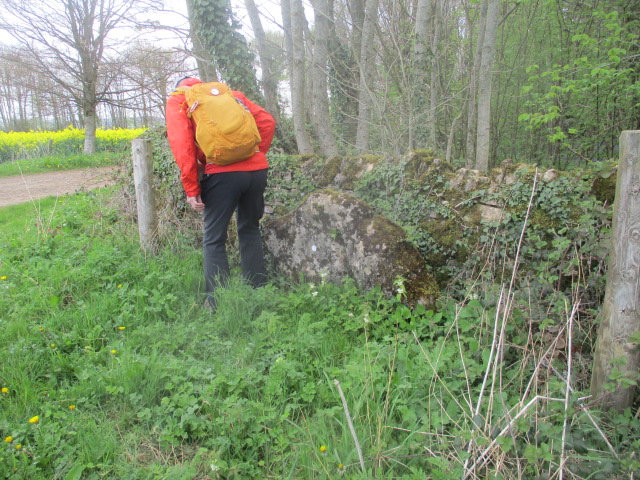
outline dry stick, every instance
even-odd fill
[[[504,286],[502,286],[499,299],[497,305],[498,305],[494,322],[494,328],[489,358],[487,363],[487,367],[483,380],[474,412],[473,413],[472,418],[479,415],[485,388],[487,384],[489,375],[490,368],[489,368],[492,363],[497,343],[497,336],[499,319],[500,307],[502,305],[504,292]],[[466,452],[470,454],[473,446],[473,441],[470,441]],[[470,456],[465,460],[464,469],[466,471]],[[472,429],[473,432],[476,429]]]
[[[534,180],[526,214],[519,239],[508,291],[504,300],[504,308],[502,314],[502,318],[499,339],[496,346],[496,335],[498,319],[500,309],[498,308],[496,312],[496,321],[494,325],[494,334],[490,356],[487,368],[476,407],[475,416],[479,413],[483,394],[490,370],[493,370],[493,380],[495,383],[499,361],[501,359],[505,332],[507,320],[512,307],[513,297],[513,290],[518,269],[518,263],[521,249],[528,221],[530,215],[537,186],[538,173],[536,168],[534,176]],[[466,472],[466,469],[469,459],[465,460],[465,479],[470,472]],[[502,301],[504,292],[504,285],[501,290],[500,301]],[[493,357],[494,353],[494,349],[498,349],[498,345],[500,351],[496,352],[495,359]],[[468,451],[471,452],[471,442]],[[501,302],[497,304],[500,306]]]
[[[496,444],[499,438],[509,431],[514,423],[527,412],[528,409],[540,400],[564,402],[564,399],[536,395],[536,396],[525,405],[509,422],[499,433],[491,443],[483,450],[469,470],[463,475],[462,480],[466,480],[473,472],[477,468],[482,466],[488,460],[486,457]]]
[[[346,399],[340,385],[340,382],[336,379],[334,379],[334,383],[337,388],[342,401],[348,425],[350,429],[355,445],[358,455],[362,471],[366,474],[364,460],[359,442],[354,428]]]
[[[533,202],[536,194],[538,179],[538,168],[535,169],[531,193],[522,227],[521,233],[519,238],[508,290],[505,300],[505,307],[503,311],[503,316],[497,354],[493,364],[497,370],[494,374],[498,381],[500,391],[503,391],[503,368],[504,348],[506,325],[513,308],[514,296],[513,292],[519,268],[520,255],[533,205]],[[504,397],[502,397],[502,403],[508,419],[509,411],[504,404]],[[521,474],[521,468],[519,460],[517,464],[519,473]],[[512,439],[515,447],[515,439],[512,435]]]
[[[563,480],[564,476],[565,450],[569,403],[571,390],[571,380],[572,358],[572,342],[573,320],[580,302],[575,302],[569,319],[567,338],[567,378],[565,396],[564,416],[562,437],[560,462],[559,469],[559,480]]]
[[[503,311],[503,318],[500,335],[500,352],[499,350],[500,360],[502,360],[504,353],[504,339],[507,321],[512,309],[514,296],[513,292],[518,271],[518,265],[522,246],[527,228],[528,221],[530,216],[537,187],[538,171],[536,167],[533,182],[532,189],[527,209],[518,243],[508,290],[505,300],[505,307]],[[500,375],[499,377],[500,383],[502,386],[502,363],[500,363]],[[495,363],[496,367],[498,364],[498,358],[496,355]]]
[[[613,446],[608,439],[591,414],[588,408],[582,404],[582,401],[591,397],[589,396],[585,397],[579,398],[577,402],[581,409],[587,416],[608,447],[612,455],[618,460],[619,457]],[[561,381],[567,383],[567,381],[557,370],[553,365],[549,364],[546,366],[551,369]],[[573,387],[569,386],[568,387],[572,393],[574,391]]]

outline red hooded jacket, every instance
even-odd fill
[[[181,172],[181,180],[187,197],[195,197],[200,195],[199,174],[204,166],[204,174],[211,174],[236,171],[253,171],[268,168],[268,163],[266,155],[271,145],[275,131],[276,123],[274,119],[268,112],[258,105],[252,102],[241,92],[232,90],[233,96],[242,101],[254,117],[261,137],[261,142],[258,146],[258,151],[252,156],[245,160],[224,166],[212,164],[206,164],[206,157],[195,141],[195,122],[187,116],[188,105],[184,94],[174,94],[169,96],[166,106],[166,114],[167,134],[170,147]],[[202,82],[198,79],[190,77],[181,81],[178,86],[191,86]]]

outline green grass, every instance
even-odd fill
[[[236,273],[230,285],[219,292],[217,314],[202,309],[201,250],[178,238],[152,256],[139,248],[135,226],[111,206],[112,188],[62,198],[0,209],[0,389],[0,463],[1,479],[299,479],[395,479],[410,480],[462,478],[464,461],[490,445],[493,430],[504,427],[506,410],[521,403],[522,386],[530,375],[539,375],[531,358],[517,356],[517,349],[509,350],[496,383],[502,387],[485,395],[492,400],[474,417],[470,405],[477,400],[490,349],[494,309],[474,300],[462,306],[443,300],[437,312],[406,308],[397,298],[385,299],[377,292],[360,293],[352,284],[289,284],[278,279],[257,291],[243,284]],[[496,444],[493,460],[473,478],[513,478],[520,470],[523,478],[539,478],[558,469],[565,404],[550,402],[513,425],[512,432]],[[582,455],[567,464],[577,478],[622,478],[638,466],[630,453],[640,447],[640,422],[631,415],[618,417],[614,441],[622,460],[614,460],[579,405],[570,405],[571,447],[580,443]],[[366,473],[362,473],[355,445],[334,379],[340,380],[362,452]],[[563,398],[566,386],[552,374],[542,382],[545,395]],[[513,317],[505,331],[510,339],[528,328],[527,318]]]
[[[121,163],[124,154],[112,153],[101,153],[94,155],[87,155],[81,154],[60,156],[44,157],[10,162],[0,163],[0,177],[4,177],[23,174],[29,174],[65,170],[116,165]]]

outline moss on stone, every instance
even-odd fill
[[[531,213],[529,222],[530,226],[536,229],[543,231],[550,231],[558,229],[562,227],[562,223],[556,218],[554,218],[547,212],[539,208],[534,208]]]
[[[418,149],[412,150],[409,154],[409,162],[416,161],[423,161],[432,162],[436,158],[435,151],[428,149]]]
[[[615,197],[617,177],[614,173],[606,178],[603,178],[599,176],[593,181],[590,193],[600,202],[610,204],[610,205],[614,203]]]
[[[316,172],[315,179],[316,183],[320,188],[324,188],[331,184],[335,178],[340,172],[342,168],[342,157],[332,157],[321,165]]]
[[[363,163],[378,164],[382,162],[383,160],[381,156],[379,156],[371,154],[363,154],[358,157]],[[348,156],[347,159],[349,158]]]
[[[451,164],[436,157],[432,151],[427,150],[412,151],[408,159],[404,171],[405,177],[409,183],[420,185],[433,184],[439,176],[444,180],[450,173],[454,171],[454,168]]]
[[[342,188],[351,190],[355,187],[355,183],[365,171],[368,165],[373,165],[374,168],[382,162],[382,158],[371,155],[365,155],[354,159],[346,158],[342,163],[342,170],[340,173]]]
[[[389,245],[393,245],[405,239],[405,233],[402,228],[395,224],[385,217],[380,215],[374,215],[372,222],[372,231],[375,233],[366,237],[369,242],[370,246]]]

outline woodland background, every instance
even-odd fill
[[[3,130],[60,129],[70,125],[86,128],[85,154],[95,151],[95,127],[139,127],[162,123],[164,103],[176,80],[187,74],[200,74],[204,80],[221,79],[260,102],[277,117],[279,126],[275,148],[284,153],[349,154],[368,152],[401,154],[411,149],[429,148],[455,164],[486,170],[506,159],[562,167],[616,157],[618,136],[622,130],[640,128],[639,42],[640,4],[639,0],[589,0],[584,2],[556,0],[450,0],[313,0],[308,3],[296,0],[260,4],[250,0],[232,6],[228,0],[187,0],[188,20],[154,0],[59,0],[30,2],[27,8],[17,0],[0,0],[3,13],[0,24],[5,40],[0,50],[0,120]]]
[[[631,479],[640,471],[640,411],[637,403],[621,412],[601,412],[587,393],[599,314],[604,292],[619,132],[640,127],[639,1],[368,1],[284,0],[275,11],[249,1],[232,7],[226,0],[188,0],[186,19],[168,11],[154,0],[64,0],[36,1],[0,0],[3,45],[0,52],[0,121],[5,131],[82,129],[84,154],[101,150],[100,127],[152,127],[145,134],[154,144],[154,164],[165,236],[158,254],[147,255],[136,240],[136,219],[131,180],[108,191],[45,200],[37,205],[25,204],[0,211],[0,289],[1,351],[6,352],[0,365],[0,478],[25,479],[133,478],[352,479],[549,478]],[[354,183],[354,194],[400,224],[435,269],[443,288],[436,311],[404,305],[402,283],[392,299],[345,284],[278,279],[256,292],[239,282],[222,291],[216,317],[201,308],[199,220],[174,206],[185,205],[162,125],[164,102],[179,77],[196,74],[225,81],[261,103],[278,118],[278,131],[270,156],[271,176],[268,203],[282,209],[294,208],[305,193],[328,186],[299,165],[314,158],[320,170],[354,154],[380,164]],[[334,379],[342,383],[364,453],[357,456]],[[504,216],[472,226],[463,223],[474,208],[501,206]],[[637,370],[628,376],[615,361],[607,388],[638,384]],[[410,159],[413,155],[443,168],[420,176]],[[80,150],[80,141],[71,152],[40,160],[47,169]],[[459,176],[478,189],[449,188]],[[483,170],[501,164],[486,176],[457,166]],[[487,189],[497,177],[513,179]]]

